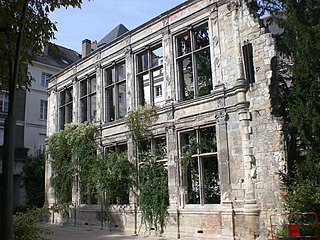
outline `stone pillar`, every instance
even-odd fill
[[[255,161],[252,150],[252,146],[251,135],[252,131],[250,125],[251,115],[247,108],[248,104],[246,101],[246,97],[245,90],[238,92],[238,116],[240,124],[240,130],[242,141],[242,163],[244,167],[245,171],[244,183],[245,185],[245,201],[243,213],[245,216],[247,229],[245,234],[247,239],[255,239],[255,236],[257,236],[259,231],[259,213],[260,211],[256,201],[255,192],[255,188],[254,183],[256,176],[256,172]],[[238,82],[243,84],[243,86],[247,86],[247,83],[243,80],[239,79]]]
[[[134,109],[135,103],[135,94],[134,75],[134,64],[131,46],[130,45],[130,39],[129,37],[126,41],[127,47],[125,48],[125,52],[126,72],[126,92],[127,106],[127,112],[128,112]]]
[[[58,93],[56,87],[52,88],[54,89],[49,89],[48,94],[48,115],[47,132],[47,136],[50,137],[51,135],[59,130],[59,122],[58,113],[59,111],[57,110],[58,106]],[[50,155],[48,155],[46,159],[45,166],[45,201],[44,206],[50,208],[54,203],[54,194],[53,189],[51,185],[50,179],[52,174],[52,171],[50,163]],[[47,145],[46,147],[47,151],[49,150]]]
[[[241,5],[238,0],[233,0],[229,5],[232,17],[234,38],[235,50],[237,57],[237,75],[239,76],[234,87],[238,88],[237,99],[238,100],[237,107],[238,117],[240,124],[240,130],[242,142],[242,162],[245,172],[244,180],[245,190],[245,202],[243,212],[246,223],[246,228],[245,232],[241,233],[247,239],[255,239],[259,231],[259,208],[256,201],[255,192],[254,180],[256,176],[255,162],[252,150],[253,147],[251,138],[252,130],[250,126],[251,116],[248,108],[250,103],[246,100],[246,94],[248,87],[248,83],[245,78],[244,73],[241,42],[242,42],[241,35],[239,28],[240,23]]]
[[[163,93],[167,104],[171,104],[172,99],[174,102],[175,98],[175,86],[173,69],[174,60],[173,51],[173,45],[171,44],[172,40],[170,30],[167,25],[168,25],[168,20],[166,17],[163,21],[164,30],[162,32],[162,39],[163,55],[164,57],[163,62],[163,66],[164,86]]]
[[[217,122],[216,131],[217,140],[218,148],[218,155],[220,182],[220,190],[222,194],[221,199],[221,207],[222,205],[221,212],[221,239],[233,239],[234,235],[234,217],[233,204],[230,199],[231,191],[230,169],[229,156],[229,150],[228,141],[227,126],[228,116],[225,110],[221,110],[221,111],[217,113],[215,117]],[[221,107],[223,107],[225,102],[221,98]]]
[[[175,210],[178,206],[178,201],[179,193],[178,195],[179,189],[178,191],[179,179],[179,174],[178,161],[177,157],[178,155],[176,145],[177,147],[176,137],[176,133],[174,123],[168,123],[166,127],[167,139],[167,153],[168,175],[168,179],[169,197],[169,201],[170,209]]]

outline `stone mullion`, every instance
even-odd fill
[[[215,87],[223,82],[222,76],[222,70],[220,62],[221,57],[220,42],[219,24],[218,17],[218,8],[216,5],[215,7],[211,9],[211,13],[209,19],[209,24],[208,24],[210,35],[210,49],[212,76],[212,84],[214,90],[216,88]]]
[[[72,80],[72,98],[73,96],[72,102],[73,100],[72,105],[73,110],[72,113],[72,122],[75,123],[79,123],[80,121],[80,106],[79,101],[80,95],[79,86],[79,82],[76,77],[75,75],[74,78]]]
[[[104,118],[103,119],[104,108],[103,99],[103,95],[102,90],[103,92],[103,81],[101,64],[99,62],[96,66],[96,122],[102,122]]]

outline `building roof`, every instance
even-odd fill
[[[97,48],[98,48],[107,44],[111,42],[119,37],[125,33],[129,31],[123,24],[120,24],[117,26],[112,30],[104,37],[97,43]]]
[[[81,54],[71,49],[66,48],[52,43],[48,43],[43,52],[44,53],[40,55],[36,58],[36,62],[38,62],[55,67],[63,69],[67,67],[69,65],[75,62],[81,58]]]

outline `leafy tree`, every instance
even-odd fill
[[[48,14],[58,8],[71,6],[74,7],[80,7],[83,0],[15,0],[0,0],[0,42],[1,46],[0,51],[1,62],[0,67],[0,85],[1,89],[7,90],[9,95],[9,105],[8,114],[5,123],[4,141],[3,164],[3,181],[4,187],[1,195],[3,198],[1,223],[0,221],[3,239],[12,239],[13,233],[12,226],[13,220],[12,216],[13,204],[13,172],[14,154],[16,126],[15,111],[16,89],[17,85],[27,87],[30,82],[30,78],[26,77],[24,66],[33,60],[47,42],[54,37],[54,31],[57,30],[54,24],[49,19]]]
[[[39,208],[43,207],[44,201],[44,191],[45,185],[44,187],[45,171],[45,157],[44,153],[39,153],[36,155],[28,157],[28,159],[24,166],[23,173],[24,171],[23,180],[23,184],[25,188],[26,192],[26,201],[27,205],[32,206],[39,207]]]
[[[286,204],[287,208],[291,211],[314,211],[320,214],[319,201],[320,203],[320,179],[319,175],[320,165],[320,20],[319,16],[320,8],[320,0],[262,0],[260,1],[254,1],[253,5],[259,14],[269,13],[271,17],[270,19],[283,29],[283,33],[277,37],[277,46],[281,57],[278,62],[280,72],[278,78],[280,89],[280,98],[283,108],[283,114],[285,121],[285,129],[288,137],[289,149],[289,163],[292,163],[287,180],[289,192]]]

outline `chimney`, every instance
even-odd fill
[[[88,39],[86,39],[82,41],[82,58],[86,56],[91,53],[91,41]]]
[[[95,40],[91,42],[91,49],[94,49],[95,48],[97,44],[97,40]]]

